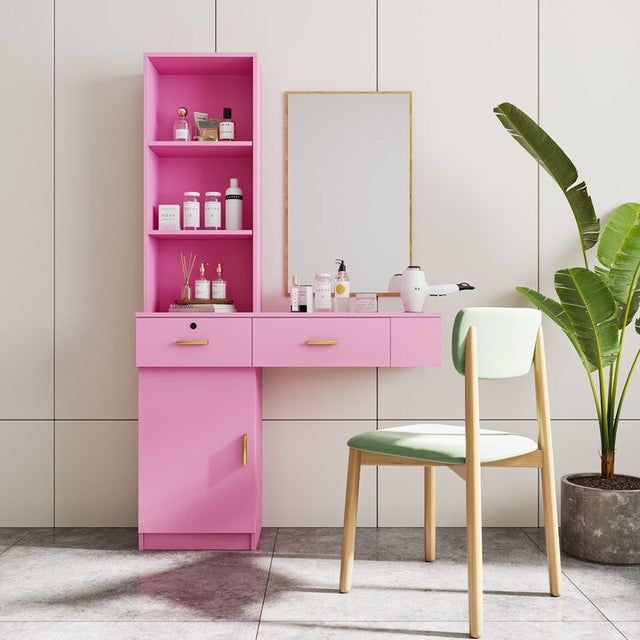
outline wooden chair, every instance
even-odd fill
[[[544,348],[540,311],[523,308],[472,308],[460,311],[455,319],[452,338],[452,354],[454,366],[465,378],[465,427],[436,424],[418,424],[358,434],[348,441],[349,455],[340,575],[340,592],[346,593],[351,589],[355,541],[360,469],[362,465],[415,465],[424,467],[424,556],[427,563],[436,559],[435,494],[435,468],[440,465],[450,468],[466,482],[467,559],[468,565],[469,632],[472,638],[481,637],[483,620],[481,486],[481,467],[540,467],[550,594],[558,597],[561,592],[561,573],[551,434]],[[538,424],[538,442],[519,435],[479,428],[478,379],[503,379],[527,374],[534,364],[535,393]]]

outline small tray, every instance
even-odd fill
[[[233,299],[177,299],[173,301],[177,305],[186,305],[209,304],[222,304],[233,305]]]

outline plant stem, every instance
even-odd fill
[[[601,431],[603,448],[603,452],[609,448],[609,434],[607,426],[608,424],[608,416],[604,376],[602,366],[598,367],[598,374],[600,398],[601,407],[602,411],[601,416]]]
[[[581,245],[581,249],[586,269],[589,269],[589,266],[586,251],[583,240],[582,239],[582,235],[580,234]],[[578,225],[578,227],[580,233],[580,229]]]
[[[599,402],[597,392],[590,372],[585,369],[590,385],[598,417],[599,423],[601,423],[602,417],[602,413]]]
[[[621,410],[628,386],[637,363],[640,358],[640,349],[639,349],[634,359],[627,375],[625,383],[623,386],[621,394],[619,399],[614,421],[614,430],[617,431],[617,428],[620,417]]]
[[[635,270],[629,290],[626,303],[624,317],[619,339],[619,347],[615,365],[615,372],[611,396],[611,408],[615,410],[615,404],[619,374],[625,335],[632,302],[640,274],[640,261]],[[617,430],[617,423],[620,411],[619,406],[616,412],[616,417],[613,423],[612,428],[614,432]]]
[[[601,473],[602,477],[609,479],[613,477],[614,473],[615,457],[615,450],[607,450],[602,452],[601,459]]]

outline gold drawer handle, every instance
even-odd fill
[[[248,456],[248,436],[247,434],[243,434],[242,439],[242,465],[246,467],[247,466]]]
[[[177,340],[174,344],[181,346],[205,346],[209,344],[209,339],[202,339],[200,340]]]
[[[339,341],[334,339],[335,340],[308,340],[307,339],[306,344],[310,346],[332,346],[337,345]]]

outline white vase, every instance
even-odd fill
[[[422,312],[427,294],[427,284],[425,275],[419,266],[409,266],[403,273],[401,289],[401,298],[405,312],[418,313]]]

